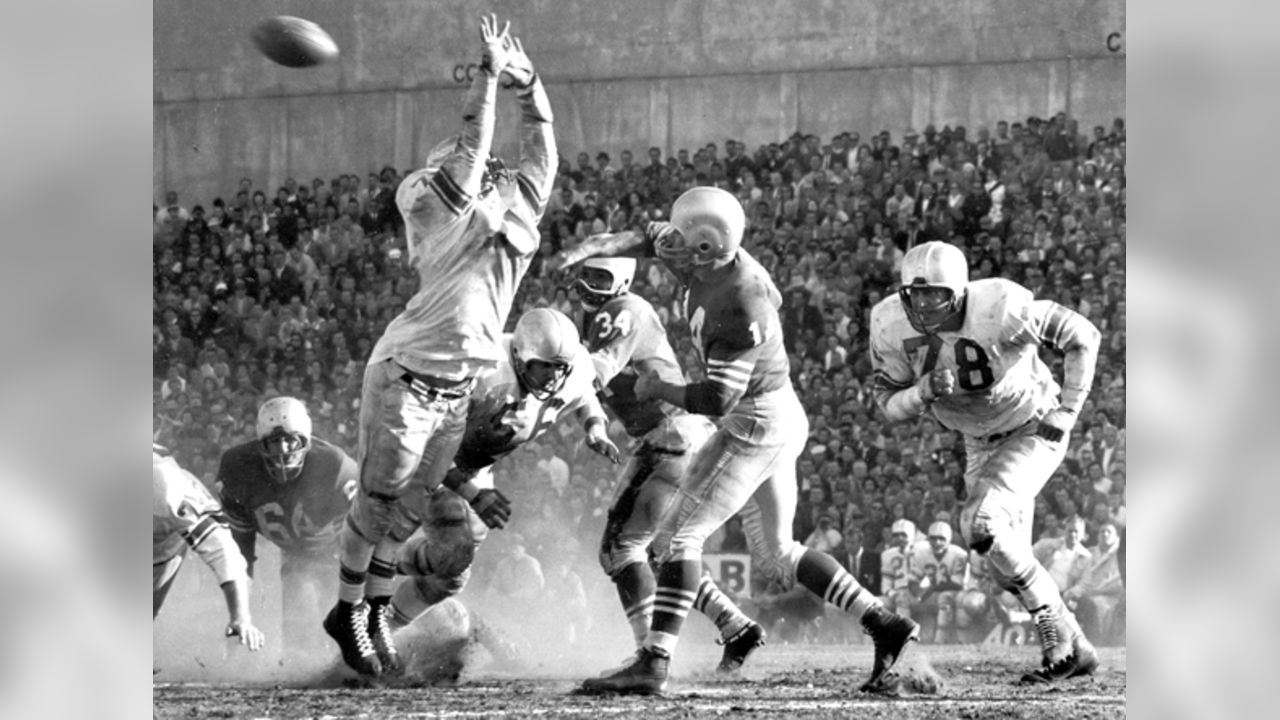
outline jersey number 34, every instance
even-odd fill
[[[966,391],[980,391],[989,387],[995,382],[995,376],[990,364],[989,358],[982,346],[975,342],[966,338],[958,338],[954,344],[954,362],[957,369],[957,384]],[[922,374],[930,373],[936,366],[939,354],[944,344],[943,338],[935,335],[922,335],[908,338],[903,341],[903,350],[909,357],[922,347],[927,347]]]

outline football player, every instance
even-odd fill
[[[892,523],[890,544],[881,552],[881,599],[887,609],[910,619],[912,606],[910,591],[910,565],[912,557],[912,548],[916,542],[916,528],[914,523],[905,519],[898,519]]]
[[[257,414],[256,439],[227,449],[221,457],[216,485],[233,536],[253,577],[256,539],[259,534],[278,547],[281,555],[282,637],[286,661],[299,661],[316,651],[314,626],[324,614],[336,565],[337,538],[356,489],[358,474],[355,462],[342,449],[312,435],[312,422],[305,405],[293,397],[277,397],[262,403]]]
[[[585,692],[662,693],[682,625],[700,584],[702,547],[707,537],[730,517],[740,511],[752,556],[764,575],[789,590],[798,581],[821,598],[860,618],[875,647],[872,675],[862,688],[877,689],[910,640],[918,637],[918,625],[890,612],[828,554],[804,547],[790,536],[797,501],[796,462],[808,436],[808,419],[791,384],[778,313],[782,298],[765,269],[741,247],[746,215],[733,195],[717,188],[696,187],[683,193],[672,207],[671,223],[650,223],[643,232],[598,235],[563,253],[553,265],[564,266],[595,256],[609,256],[635,250],[661,259],[688,288],[686,305],[694,346],[705,369],[705,380],[693,383],[673,382],[651,372],[640,376],[634,388],[638,400],[660,399],[689,412],[723,418],[720,426],[692,460],[654,543],[660,563],[652,623],[641,651],[623,668],[583,683]]]
[[[619,419],[629,436],[639,444],[623,472],[610,507],[599,554],[601,566],[614,583],[638,647],[642,647],[651,622],[656,582],[647,552],[663,513],[667,508],[692,457],[716,428],[707,418],[655,399],[640,401],[634,390],[639,374],[654,372],[676,383],[684,376],[656,311],[644,298],[629,292],[636,269],[635,258],[590,258],[583,262],[575,284],[584,311],[584,322],[600,399]],[[744,615],[706,573],[702,577],[693,606],[718,625],[724,650],[718,669],[722,673],[739,670],[752,650],[764,644],[764,629]]]
[[[960,526],[968,545],[988,559],[990,570],[1033,616],[1042,644],[1042,666],[1024,677],[1025,682],[1051,682],[1094,672],[1098,656],[1065,606],[1055,582],[1032,554],[1031,523],[1034,499],[1066,453],[1069,435],[1092,384],[1101,334],[1086,318],[1054,302],[1035,300],[1030,291],[1007,279],[992,278],[968,282],[968,263],[959,247],[935,240],[910,249],[902,262],[900,291],[878,302],[871,313],[871,351],[876,401],[890,421],[904,421],[930,411],[943,426],[964,434],[967,460],[965,479],[968,496]],[[1064,384],[1061,390],[1037,352],[1043,344],[1064,353]]]
[[[957,594],[962,589],[968,563],[967,552],[952,543],[952,531],[949,523],[938,521],[929,525],[926,542],[916,543],[912,549],[909,565],[909,588],[911,593],[912,617],[920,620],[924,630],[924,636],[939,644],[954,641],[955,613]]]
[[[379,543],[371,563],[367,591],[372,612],[388,615],[386,630],[370,634],[381,664],[387,674],[398,674],[403,668],[391,632],[409,623],[433,605],[463,590],[476,549],[486,536],[489,527],[503,528],[511,516],[511,503],[501,491],[493,487],[492,464],[553,427],[560,417],[571,415],[583,423],[587,446],[616,463],[620,452],[607,436],[607,417],[595,396],[593,364],[571,320],[560,312],[539,307],[522,314],[512,334],[503,338],[504,361],[479,378],[472,396],[461,445],[440,489],[415,485],[405,497],[390,533]],[[424,536],[406,545],[406,541],[421,525]],[[412,578],[395,587],[396,571]]]
[[[424,168],[408,175],[397,189],[396,202],[405,223],[409,259],[418,273],[419,290],[376,343],[365,369],[359,420],[359,488],[341,536],[338,600],[322,624],[339,646],[345,662],[360,673],[377,676],[382,669],[369,632],[383,633],[389,616],[368,613],[364,585],[373,551],[390,529],[398,503],[423,463],[428,471],[418,479],[430,490],[440,485],[465,431],[468,401],[477,375],[498,365],[503,356],[501,336],[517,289],[540,245],[539,225],[554,179],[557,158],[549,99],[520,43],[491,14],[481,19],[482,59],[464,105],[462,133],[438,144],[427,156]],[[521,114],[520,164],[513,172],[490,154],[494,134],[496,93],[500,75],[515,89]]]
[[[195,476],[179,466],[164,448],[153,445],[153,618],[157,616],[179,570],[189,548],[194,550],[215,574],[223,591],[230,617],[225,633],[227,637],[236,637],[253,652],[264,645],[263,633],[253,625],[250,612],[249,585],[245,562],[232,538],[216,499]]]

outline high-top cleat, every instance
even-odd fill
[[[1064,679],[1093,674],[1099,663],[1096,651],[1065,608],[1046,608],[1035,613],[1036,628],[1041,640],[1043,655],[1041,668],[1023,675],[1020,682],[1024,684],[1040,684],[1057,682]]]
[[[716,672],[723,674],[734,673],[742,667],[749,656],[755,649],[764,645],[766,634],[762,627],[757,623],[751,622],[740,630],[727,640],[719,641],[724,645],[724,649],[721,661]]]
[[[662,649],[645,647],[638,651],[630,663],[601,677],[585,680],[581,687],[581,692],[592,694],[607,693],[656,695],[664,692],[669,672],[670,656]]]
[[[398,677],[404,673],[404,664],[398,652],[393,639],[391,597],[370,598],[368,604],[368,633],[384,676]]]
[[[363,675],[378,677],[382,673],[382,667],[373,643],[368,632],[368,605],[364,603],[355,604],[339,601],[330,611],[323,622],[324,629],[340,647],[344,661],[350,668]]]
[[[908,643],[919,639],[920,625],[914,621],[897,615],[880,606],[869,610],[862,620],[863,629],[872,639],[874,647],[874,659],[871,677],[858,688],[864,692],[872,692],[880,690],[889,672],[900,658]]]

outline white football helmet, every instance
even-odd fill
[[[593,257],[582,262],[575,285],[584,308],[593,312],[611,299],[628,291],[633,281],[637,263],[634,258],[614,257],[609,258]]]
[[[282,483],[295,478],[301,473],[307,452],[311,446],[312,432],[312,422],[304,403],[293,397],[277,397],[266,401],[260,406],[256,427],[257,437],[264,461],[273,478]]]
[[[659,257],[680,263],[689,262],[696,266],[707,265],[719,260],[732,257],[741,245],[746,224],[745,213],[735,196],[724,190],[712,187],[695,187],[682,194],[672,206],[671,223],[679,233],[679,239],[672,237],[668,243],[660,243],[657,249]]]
[[[543,306],[524,313],[518,320],[513,334],[511,346],[513,368],[522,387],[539,400],[545,400],[561,390],[573,368],[573,362],[581,347],[579,334],[573,322],[561,312]]]
[[[963,312],[963,303],[968,282],[968,264],[962,251],[954,245],[939,241],[930,241],[911,248],[904,256],[901,268],[901,287],[898,292],[910,323],[922,331],[933,332],[940,326]],[[948,291],[938,293],[935,289]]]
[[[904,547],[908,547],[915,541],[916,529],[915,524],[911,521],[904,518],[893,522],[891,526],[891,533],[897,541],[896,535],[905,535],[905,540]]]
[[[952,528],[947,522],[938,521],[931,524],[928,529],[928,538],[931,544],[934,544],[935,540],[941,540],[939,544],[943,547],[951,543],[952,535]]]

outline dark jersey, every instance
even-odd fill
[[[709,401],[710,414],[724,414],[741,399],[762,395],[789,385],[789,361],[786,354],[778,310],[783,299],[765,269],[744,250],[739,250],[733,263],[718,271],[721,275],[710,282],[691,282],[686,300],[686,309],[695,348],[705,365],[708,401],[690,399],[692,412],[703,412],[698,405]]]
[[[357,464],[341,449],[323,440],[313,439],[299,476],[283,484],[268,472],[256,440],[232,447],[223,453],[217,477],[217,486],[232,532],[246,559],[252,564],[256,534],[260,533],[286,553],[313,554],[330,551],[334,546],[344,518],[358,485]]]

